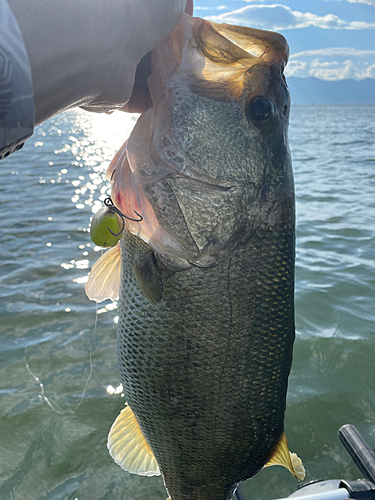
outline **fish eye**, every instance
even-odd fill
[[[257,96],[252,98],[249,104],[246,115],[247,115],[247,119],[253,121],[256,126],[263,125],[273,117],[274,113],[274,108],[273,104],[267,97],[261,96]]]
[[[245,110],[245,115],[249,124],[254,125],[262,134],[267,135],[274,131],[280,123],[280,118],[283,111],[280,114],[273,101],[264,96],[255,96],[249,101]]]

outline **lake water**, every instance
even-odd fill
[[[84,282],[90,267],[101,253],[90,241],[88,230],[89,220],[109,191],[103,176],[109,162],[132,128],[135,118],[120,113],[109,116],[70,110],[39,127],[22,150],[0,164],[0,214],[1,218],[0,289],[0,500],[166,500],[166,493],[160,478],[143,478],[126,473],[113,462],[106,449],[107,432],[123,406],[116,361],[116,310],[109,301],[98,305],[89,301],[84,294]],[[300,454],[307,471],[306,480],[336,478],[357,479],[360,474],[337,439],[337,430],[345,423],[355,424],[371,446],[375,445],[375,106],[292,107],[290,143],[294,164],[297,202],[296,311],[297,336],[289,385],[286,428],[291,450]],[[296,489],[296,482],[280,466],[264,470],[241,487],[248,500],[267,500],[290,494]]]

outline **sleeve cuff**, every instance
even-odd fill
[[[27,138],[33,134],[34,126],[34,105],[31,70],[26,50],[18,24],[6,0],[0,0],[0,159],[4,158],[16,150],[20,149]]]

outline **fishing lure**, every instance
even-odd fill
[[[135,222],[140,222],[144,219],[138,212],[134,211],[139,218],[135,219],[129,217],[123,214],[113,203],[112,199],[109,197],[104,200],[105,207],[101,208],[94,216],[91,222],[90,233],[92,242],[101,247],[107,248],[115,246],[121,238],[125,227],[125,219]]]

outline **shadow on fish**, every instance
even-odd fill
[[[89,298],[99,301],[119,296],[118,359],[121,379],[127,404],[111,428],[108,440],[109,453],[128,472],[149,476],[161,474],[170,498],[174,500],[230,500],[238,484],[270,465],[284,465],[298,479],[305,477],[301,459],[289,452],[284,426],[287,386],[295,334],[294,315],[295,220],[293,176],[287,138],[290,98],[283,72],[288,56],[288,46],[284,38],[277,33],[211,22],[185,15],[176,30],[151,53],[151,74],[148,81],[153,106],[141,115],[127,142],[116,155],[108,170],[108,177],[112,182],[112,200],[121,215],[141,214],[142,220],[126,220],[119,243],[107,251],[92,268],[86,288]]]

